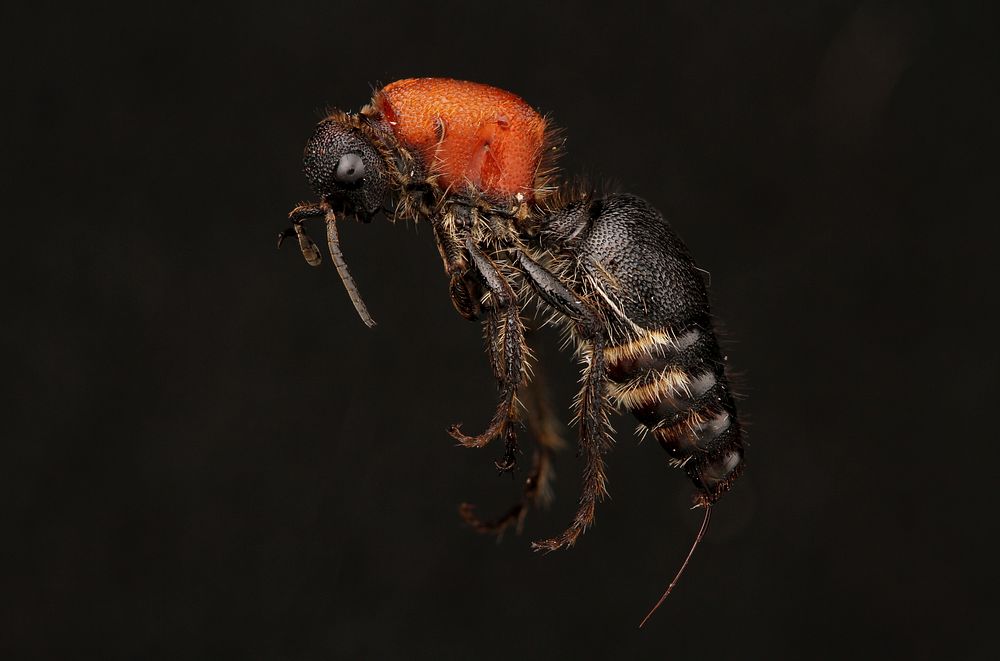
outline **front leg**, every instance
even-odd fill
[[[450,277],[449,294],[454,307],[459,314],[468,321],[479,321],[482,316],[481,298],[483,293],[479,281],[470,268],[461,236],[467,234],[464,220],[446,222],[441,216],[433,220],[432,225],[435,240],[445,271]]]

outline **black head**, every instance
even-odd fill
[[[321,121],[306,146],[304,153],[304,172],[313,190],[336,210],[368,220],[388,203],[389,191],[389,180],[384,160],[368,138],[357,128],[334,118],[329,118]]]

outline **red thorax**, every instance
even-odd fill
[[[506,198],[521,194],[526,202],[533,200],[537,173],[544,146],[546,120],[519,97],[509,92],[482,84],[448,79],[419,78],[395,81],[376,93],[374,101],[402,145],[418,154],[431,174],[437,175],[439,184],[447,188],[462,190],[469,187],[488,196]]]

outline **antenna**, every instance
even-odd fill
[[[374,327],[376,323],[370,314],[362,298],[341,251],[339,243],[339,236],[336,225],[336,216],[332,209],[327,209],[325,216],[327,231],[327,243],[332,260],[352,302],[363,322],[370,328]]]

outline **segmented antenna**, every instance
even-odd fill
[[[327,230],[327,239],[328,247],[332,260],[352,302],[363,322],[370,328],[374,327],[376,323],[370,314],[362,298],[341,251],[339,243],[339,236],[336,224],[336,217],[333,211],[328,209],[325,215]]]
[[[705,503],[705,515],[699,531],[682,565],[665,591],[658,601],[640,623],[639,628],[643,627],[653,614],[663,603],[676,585],[687,566],[695,550],[706,533],[710,521],[711,505]]]

